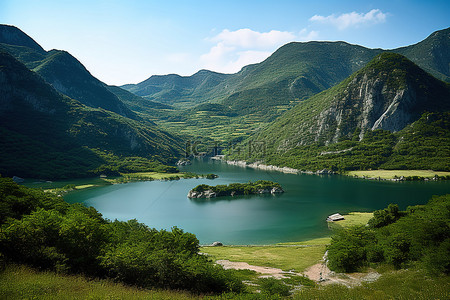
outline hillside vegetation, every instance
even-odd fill
[[[151,229],[135,220],[125,222],[105,220],[93,207],[88,208],[78,204],[69,204],[61,198],[48,193],[19,186],[9,178],[0,178],[0,197],[1,201],[0,220],[1,229],[0,240],[1,258],[7,261],[25,264],[38,268],[73,274],[82,274],[98,277],[107,277],[128,284],[148,288],[181,289],[199,293],[217,293],[229,291],[238,292],[243,289],[242,283],[233,276],[232,271],[227,271],[209,261],[205,256],[199,254],[199,242],[195,236],[175,227],[171,231]]]
[[[450,229],[449,225],[450,207],[450,195],[432,197],[428,204],[408,207],[406,211],[399,211],[398,205],[390,204],[386,209],[375,211],[367,226],[355,226],[340,230],[332,237],[331,244],[328,248],[329,268],[339,272],[353,272],[363,267],[384,263],[392,265],[397,268],[407,268],[414,265],[419,265],[430,273],[435,275],[442,274],[448,275],[450,271],[450,259],[448,255],[450,248]]]
[[[305,43],[290,43],[280,48],[263,62],[244,67],[240,72],[228,75],[203,70],[191,76],[184,77],[176,75],[154,76],[136,85],[126,84],[123,88],[151,100],[174,105],[178,110],[170,112],[166,111],[167,115],[162,114],[157,122],[167,129],[190,134],[195,137],[209,136],[218,141],[232,141],[237,138],[248,137],[302,101],[337,84],[366,65],[373,57],[387,50],[367,48],[342,42],[309,42]],[[450,75],[448,50],[450,42],[448,28],[436,32],[417,44],[389,51],[402,54],[428,72],[442,80],[447,81]],[[226,117],[222,114],[199,105],[204,103],[222,104],[227,113]]]
[[[229,159],[238,159],[250,161],[260,161],[279,166],[286,166],[303,170],[316,170],[325,168],[335,171],[375,169],[429,169],[450,171],[450,148],[450,118],[450,90],[449,85],[432,77],[406,58],[397,54],[386,53],[378,56],[365,67],[334,87],[302,102],[263,130],[229,152]],[[263,144],[263,151],[252,151],[251,144]]]
[[[22,64],[5,52],[0,52],[0,92],[2,96],[0,106],[0,131],[2,135],[0,142],[0,173],[9,176],[44,178],[70,178],[91,176],[101,174],[118,174],[118,172],[133,172],[175,170],[164,165],[173,163],[181,148],[176,138],[160,129],[150,122],[139,122],[100,108],[89,108],[77,101],[60,94],[35,73],[29,70]]]

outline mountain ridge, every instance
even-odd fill
[[[2,137],[0,141],[0,171],[1,175],[40,178],[63,178],[84,177],[102,174],[118,174],[118,172],[131,172],[150,170],[171,170],[175,168],[164,166],[175,162],[181,151],[181,146],[176,138],[160,129],[154,124],[143,121],[139,122],[119,115],[101,108],[90,108],[60,93],[47,83],[44,79],[6,52],[0,51],[0,130]]]
[[[94,108],[101,107],[130,118],[137,118],[136,114],[120,101],[117,96],[112,93],[105,88],[105,84],[90,74],[90,73],[78,60],[66,51],[54,50],[46,51],[30,37],[18,28],[13,26],[4,25],[0,25],[0,49],[7,52],[44,78],[48,83],[62,93],[86,105]]]
[[[259,63],[245,66],[239,72],[232,74],[215,73],[219,76],[227,76],[206,91],[204,99],[197,98],[189,103],[193,105],[209,101],[221,101],[235,93],[262,87],[270,83],[280,82],[288,78],[290,82],[284,88],[291,86],[291,100],[296,98],[303,99],[313,95],[307,89],[303,92],[302,86],[295,88],[295,81],[303,77],[316,79],[309,82],[313,90],[324,90],[341,81],[362,67],[375,56],[384,51],[397,52],[411,58],[412,61],[421,65],[429,72],[441,79],[446,81],[450,80],[450,70],[444,67],[450,62],[450,56],[441,54],[449,51],[436,52],[432,55],[431,60],[441,56],[438,63],[428,61],[423,54],[420,58],[415,52],[424,52],[434,44],[435,39],[445,40],[445,49],[450,49],[450,27],[430,34],[425,40],[409,46],[388,50],[377,48],[369,48],[341,41],[333,42],[290,42],[280,47],[265,60]],[[189,94],[181,93],[171,85],[170,92],[164,93],[161,81],[172,77],[177,74],[155,75],[135,85],[126,85],[122,87],[141,96],[160,102],[174,104],[182,98],[190,98]],[[151,90],[154,86],[152,78],[158,78],[158,92]],[[277,61],[287,62],[278,65],[274,68],[269,67]],[[189,80],[198,73],[190,76],[179,77],[181,79]],[[321,57],[317,56],[320,51]],[[234,96],[235,102],[238,97]]]

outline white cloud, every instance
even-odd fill
[[[226,29],[215,36],[206,40],[215,43],[208,53],[202,55],[200,59],[203,68],[226,73],[234,73],[239,71],[243,66],[260,62],[268,57],[278,48],[282,45],[297,39],[302,41],[311,40],[318,36],[318,32],[314,31],[308,32],[305,28],[297,34],[291,32],[272,30],[268,32],[260,32],[249,29],[241,29],[234,31]]]
[[[210,40],[217,42],[222,42],[228,45],[233,46],[245,48],[268,48],[282,44],[292,40],[296,37],[291,32],[285,32],[273,30],[269,32],[264,32],[262,33],[248,29],[241,29],[234,31],[230,31],[226,29]]]
[[[365,24],[373,24],[382,23],[386,21],[387,14],[378,9],[373,9],[367,13],[360,13],[354,12],[342,14],[338,16],[334,14],[327,16],[315,15],[309,19],[310,21],[323,23],[326,24],[330,24],[337,27],[340,31],[349,27],[356,27]]]

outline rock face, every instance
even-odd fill
[[[326,144],[338,142],[343,137],[351,138],[358,129],[360,141],[367,130],[383,129],[392,132],[398,132],[419,118],[425,110],[435,111],[441,105],[431,97],[428,90],[417,84],[419,82],[433,83],[433,79],[421,69],[402,56],[396,54],[386,53],[379,56],[360,72],[356,73],[349,81],[341,92],[334,96],[329,106],[314,118],[314,122],[310,125],[309,132],[314,132],[314,142],[322,142]]]
[[[284,190],[280,188],[276,187],[273,187],[271,191],[269,192],[272,194],[284,193]]]
[[[191,161],[189,160],[183,159],[185,160],[180,160],[175,164],[178,166],[183,166],[190,165],[191,163]]]
[[[290,110],[259,134],[258,140],[274,146],[267,149],[280,153],[284,153],[296,147],[313,144],[328,145],[347,139],[356,141],[362,139],[367,132],[380,129],[392,132],[400,131],[419,119],[426,112],[441,112],[450,110],[450,90],[445,83],[436,79],[402,55],[391,53],[383,53],[375,58],[363,68],[336,86],[322,93],[305,100]]]
[[[190,190],[187,196],[189,198],[214,198],[217,196],[215,192],[211,190],[206,190],[201,192]]]

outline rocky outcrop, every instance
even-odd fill
[[[189,198],[213,198],[217,197],[216,193],[214,191],[210,190],[206,190],[201,192],[197,191],[190,190],[187,196]]]
[[[263,170],[270,171],[277,171],[285,173],[296,174],[298,174],[300,171],[296,169],[287,167],[280,167],[272,165],[266,165],[260,162],[248,163],[244,161],[228,160],[224,161],[229,165],[233,165],[242,167],[246,167]]]
[[[178,166],[186,166],[191,164],[191,161],[188,159],[180,159],[182,160],[177,160],[179,161],[175,164]]]

